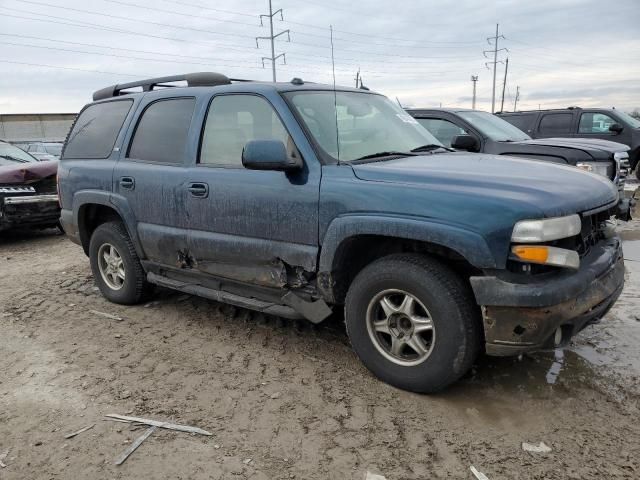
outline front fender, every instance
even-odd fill
[[[453,250],[466,259],[470,264],[479,269],[496,268],[496,261],[484,238],[479,234],[456,226],[434,222],[424,219],[370,215],[350,215],[336,218],[329,225],[322,242],[319,263],[319,273],[331,273],[335,255],[341,243],[351,237],[359,235],[377,235],[402,239],[430,242]]]

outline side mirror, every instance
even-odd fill
[[[247,143],[244,148],[242,154],[242,163],[245,168],[255,170],[266,170],[289,171],[301,169],[302,165],[299,160],[290,158],[283,142],[279,140],[252,140]]]
[[[453,138],[451,143],[451,147],[455,149],[469,151],[473,152],[477,151],[479,147],[478,142],[473,136],[469,135],[458,135]]]
[[[614,123],[610,125],[609,130],[611,132],[618,134],[622,132],[624,128],[623,126],[617,123]]]

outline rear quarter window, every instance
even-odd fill
[[[81,112],[70,133],[62,155],[62,159],[103,159],[109,157],[113,149],[117,136],[132,105],[133,100],[118,100],[90,105]]]

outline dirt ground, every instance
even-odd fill
[[[352,353],[339,317],[319,326],[270,318],[174,292],[160,291],[149,304],[126,308],[106,302],[94,286],[87,259],[80,248],[54,232],[2,234],[0,244],[0,458],[7,466],[0,469],[0,479],[244,479],[364,479],[368,471],[383,475],[389,480],[449,478],[472,479],[471,464],[492,479],[640,479],[640,427],[638,423],[640,388],[640,221],[621,228],[631,255],[626,289],[619,303],[601,324],[589,327],[566,350],[525,356],[520,359],[481,359],[468,376],[441,395],[423,396],[400,391],[375,380]],[[114,460],[144,429],[103,419],[109,413],[128,414],[200,427],[214,433],[210,438],[159,429],[121,466],[114,465]],[[553,449],[549,454],[523,452],[521,443],[542,441]],[[94,423],[94,428],[68,440],[64,435]],[[91,310],[122,317],[121,321],[102,317]]]

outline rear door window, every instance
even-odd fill
[[[149,105],[144,111],[139,121],[130,145],[128,158],[158,163],[179,164],[183,163],[187,139],[196,100],[192,97],[183,97],[157,101]]]
[[[506,115],[501,117],[502,118],[517,128],[525,132],[530,132],[536,115]]]
[[[544,114],[540,122],[539,129],[539,133],[546,135],[559,135],[571,133],[571,126],[573,115],[572,113],[547,113],[549,114]]]
[[[91,105],[82,111],[69,135],[62,159],[103,159],[109,157],[113,149],[117,136],[134,101],[130,100],[115,101],[105,102]]]

